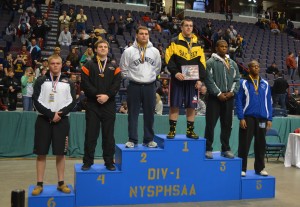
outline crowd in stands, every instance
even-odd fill
[[[142,25],[147,27],[150,32],[150,40],[159,51],[161,55],[162,63],[161,74],[157,82],[156,114],[166,114],[164,107],[168,105],[169,83],[169,74],[165,62],[165,50],[171,38],[176,36],[180,31],[180,20],[165,13],[144,13],[140,16],[138,12],[131,11],[116,13],[101,8],[104,16],[99,17],[101,21],[94,19],[93,11],[98,12],[96,8],[90,11],[85,11],[84,7],[74,7],[66,5],[61,5],[60,1],[55,1],[54,9],[60,12],[58,19],[59,27],[57,45],[51,53],[61,55],[64,61],[62,72],[70,76],[73,82],[76,83],[78,104],[74,110],[79,111],[85,108],[84,94],[80,89],[80,67],[94,56],[93,44],[98,40],[105,39],[110,43],[110,56],[114,63],[118,65],[122,52],[133,44],[136,28]],[[16,110],[18,99],[17,93],[22,93],[23,110],[34,110],[30,101],[32,93],[32,86],[37,78],[46,74],[48,70],[48,63],[47,58],[41,56],[47,36],[52,27],[48,19],[48,13],[41,13],[39,1],[23,0],[13,0],[6,8],[10,16],[9,21],[3,35],[6,45],[0,55],[0,77],[2,86],[0,104],[0,110]],[[234,60],[244,57],[245,48],[247,42],[232,22],[232,12],[230,8],[226,16],[230,23],[223,27],[216,27],[211,20],[205,20],[206,24],[200,29],[194,23],[194,32],[199,38],[207,54],[213,52],[217,41],[223,38],[229,44],[229,56]],[[293,23],[285,18],[285,13],[271,16],[268,10],[256,25],[260,28],[269,29],[278,35],[283,32],[293,35]],[[205,115],[208,91],[204,85],[198,89],[198,106],[195,112],[198,115]],[[300,69],[298,58],[289,54],[286,61],[289,76],[293,80],[296,69]],[[277,86],[277,79],[285,79],[285,75],[281,72],[283,68],[278,68],[274,61],[265,72],[276,77],[274,82]],[[118,113],[127,113],[126,96],[118,96],[119,100],[117,108]],[[10,50],[15,41],[20,41],[20,50],[15,53]],[[122,80],[122,88],[126,88],[128,82]],[[241,67],[241,73],[245,73],[245,68]],[[276,101],[279,105],[284,102]],[[275,101],[280,96],[276,96]]]

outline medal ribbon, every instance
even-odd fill
[[[107,57],[104,61],[104,65],[102,65],[100,58],[97,57],[98,65],[99,70],[100,74],[103,74],[107,63]]]
[[[258,79],[254,79],[258,82],[255,83],[255,82],[251,75],[249,75],[250,78],[254,86],[255,91],[257,92],[258,90],[259,80]]]
[[[144,61],[146,50],[147,47],[142,47],[138,46],[140,54],[140,58],[143,63]]]
[[[50,78],[52,82],[52,89],[54,93],[56,90],[57,85],[59,81],[61,74],[61,72],[57,78],[56,78],[55,82],[52,74],[51,72],[50,74]]]

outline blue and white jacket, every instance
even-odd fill
[[[270,86],[269,86],[268,82],[260,77],[259,78],[258,94],[257,95],[253,84],[251,79],[248,77],[245,79],[241,79],[240,82],[240,87],[235,99],[236,108],[238,119],[241,120],[248,116],[264,119],[269,120],[267,121],[272,121],[272,102]]]

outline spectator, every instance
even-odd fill
[[[13,68],[14,67],[13,62],[13,58],[11,53],[7,53],[6,56],[5,61],[4,59],[3,64],[5,75],[6,76],[8,76],[8,70],[9,68]]]
[[[43,24],[45,25],[46,29],[46,31],[50,31],[52,27],[52,23],[51,25],[50,21],[48,21],[48,14],[46,13],[44,13],[42,17]]]
[[[120,113],[127,114],[128,112],[127,102],[126,101],[122,101],[120,108],[118,111]]]
[[[94,56],[93,50],[90,46],[89,48],[87,48],[85,52],[82,56],[80,60],[80,62],[81,66],[85,64],[87,61],[92,60],[92,59]]]
[[[10,42],[15,41],[15,36],[16,38],[17,31],[13,23],[10,23],[8,27],[6,27],[5,34],[11,39]]]
[[[18,30],[17,32],[19,37],[22,44],[26,44],[28,41],[28,36],[31,28],[30,24],[23,21],[23,22],[18,25]]]
[[[288,71],[288,73],[291,78],[292,79],[293,79],[295,71],[297,67],[295,57],[294,58],[294,54],[293,52],[289,52],[287,57],[286,59],[286,63]]]
[[[66,11],[63,11],[61,16],[59,17],[60,27],[60,31],[63,31],[65,27],[69,27],[70,23],[70,18],[71,20],[70,16],[68,16]]]
[[[122,15],[120,15],[118,20],[117,23],[118,30],[117,31],[117,35],[123,35],[123,33],[125,26],[125,22]]]
[[[70,46],[72,42],[71,32],[70,34],[68,27],[66,26],[63,31],[62,30],[59,36],[58,41],[61,46]]]
[[[42,48],[43,48],[43,42],[45,39],[46,34],[47,30],[46,26],[43,23],[42,19],[40,18],[37,19],[37,24],[33,27],[31,35],[31,38],[35,38],[38,42],[39,47]]]
[[[206,38],[205,41],[205,49],[209,49],[212,45],[210,43],[211,38],[214,32],[214,29],[211,21],[209,19],[205,27],[202,28],[202,33],[205,37]]]
[[[289,18],[287,21],[287,29],[286,30],[287,34],[293,36],[295,34],[293,30],[294,28],[294,24]]]
[[[42,64],[38,67],[36,68],[35,73],[36,78],[40,77],[41,75],[42,77],[42,71],[44,71],[46,73],[49,69],[48,60],[47,58],[43,58],[42,60]]]
[[[133,29],[134,19],[132,18],[132,14],[129,12],[127,15],[125,23],[126,23],[126,31],[130,33],[131,33],[132,29]]]
[[[11,8],[10,13],[10,22],[13,22],[15,17],[18,12],[19,6],[17,0],[13,0],[10,4],[10,10]]]
[[[20,15],[19,20],[19,24],[25,23],[29,23],[30,19],[30,18],[27,13],[26,11],[22,11],[24,12]]]
[[[276,24],[274,20],[272,20],[270,24],[270,28],[272,33],[277,34],[281,33],[280,32],[279,28],[278,30],[278,25]]]
[[[21,81],[22,90],[23,106],[23,111],[32,111],[33,109],[32,94],[33,96],[33,87],[35,80],[35,75],[32,68],[30,67],[25,70],[25,74],[22,76]]]
[[[62,72],[64,73],[71,74],[71,71],[75,71],[72,65],[71,66],[71,61],[70,60],[66,60],[66,61],[62,68]]]
[[[104,27],[100,24],[99,26],[98,24],[98,27],[94,29],[94,31],[97,37],[103,34],[106,34],[107,33],[105,29],[102,28]]]
[[[206,105],[203,100],[199,99],[197,101],[197,106],[195,110],[196,115],[205,116],[206,112]]]
[[[160,34],[162,31],[162,29],[160,25],[159,25],[156,21],[153,29],[154,31],[158,31]]]
[[[78,51],[78,47],[73,47],[67,57],[66,60],[70,60],[71,61],[71,65],[73,66],[74,71],[70,71],[73,72],[78,72],[79,70],[79,66],[80,56]]]
[[[86,20],[87,22],[87,17],[84,13],[84,10],[82,9],[80,9],[79,15],[78,13],[76,17],[77,25],[77,32],[82,32],[80,31],[85,30],[86,27],[85,26]]]
[[[60,47],[55,47],[54,50],[53,55],[57,55],[60,56],[61,51]]]
[[[70,17],[69,26],[70,31],[73,31],[75,29],[76,19],[76,15],[73,8],[70,7],[69,9],[69,13],[67,15]]]
[[[108,22],[108,34],[115,35],[115,31],[116,21],[114,16],[112,15],[109,21]]]
[[[155,110],[155,114],[160,115],[162,115],[163,109],[163,104],[160,96],[157,92],[156,94],[156,101]]]
[[[294,88],[294,92],[291,96],[289,102],[289,104],[293,107],[293,111],[294,110],[296,114],[300,114],[300,96],[298,88]],[[290,110],[291,112],[291,109]]]
[[[14,74],[17,79],[20,80],[24,73],[24,68],[26,64],[26,63],[22,57],[20,56],[22,55],[18,55],[16,59],[15,59],[13,63],[14,65]]]
[[[9,100],[8,106],[8,110],[10,111],[14,111],[16,110],[17,98],[17,94],[20,90],[21,89],[20,85],[20,80],[14,77],[14,72],[12,68],[8,69],[8,76],[6,77],[2,80],[3,86],[3,90],[8,92],[8,102]]]
[[[236,38],[238,33],[237,32],[234,28],[234,26],[232,25],[230,25],[229,30],[229,35],[230,39]]]
[[[299,50],[298,55],[296,58],[296,65],[298,69],[298,74],[300,78],[300,52]]]
[[[37,10],[36,6],[34,2],[32,2],[30,6],[26,8],[26,11],[29,13],[27,14],[32,14],[36,16]]]
[[[21,51],[20,51],[18,55],[20,55],[23,60],[24,60],[26,68],[27,67],[31,67],[32,63],[32,60],[31,55],[29,51],[27,51],[26,45],[22,45]]]
[[[271,64],[272,65],[268,67],[266,71],[266,73],[275,75],[275,74],[279,73],[278,67],[277,66],[275,62],[274,62]]]
[[[27,50],[30,52],[32,60],[32,67],[35,67],[37,61],[40,59],[41,55],[41,51],[40,47],[36,44],[36,39],[34,38],[32,39],[31,40],[31,44],[32,45],[28,46]]]
[[[231,24],[231,22],[233,18],[233,13],[231,7],[228,5],[226,13],[226,21],[229,21]]]
[[[206,105],[207,105],[208,99],[207,87],[204,85],[202,85],[199,91],[199,99],[201,99],[205,104]]]
[[[94,44],[100,39],[98,38],[97,38],[94,31],[91,31],[89,37],[85,42],[86,42],[85,45],[87,45],[89,47],[94,48]]]
[[[283,32],[284,32],[285,29],[287,24],[287,20],[285,16],[285,15],[284,11],[283,14],[282,12],[278,20],[279,28],[280,31]]]
[[[286,110],[286,90],[288,89],[289,85],[285,79],[283,77],[281,72],[278,72],[275,77],[277,78],[274,80],[274,84],[272,88],[273,100],[273,107],[277,107],[278,103],[282,109]]]

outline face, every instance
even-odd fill
[[[226,56],[224,55],[227,54],[228,49],[228,45],[226,41],[222,42],[221,42],[217,45],[216,50],[218,54],[222,57]]]
[[[97,55],[102,56],[107,56],[108,52],[108,48],[109,49],[107,44],[105,43],[102,43],[98,44],[98,45],[96,49],[95,48]]]
[[[200,90],[201,92],[201,94],[206,94],[207,90],[208,89],[204,86],[202,86]]]
[[[254,61],[253,61],[249,68],[250,75],[257,76],[259,75],[260,69],[258,62]]]
[[[296,90],[295,88],[294,92],[297,96],[299,92],[297,89]]]
[[[0,64],[0,71],[3,71],[3,64]]]
[[[92,48],[88,48],[88,54],[92,54]]]
[[[71,62],[70,61],[66,61],[66,65],[69,66],[71,65]]]
[[[49,64],[49,68],[52,73],[56,75],[56,74],[58,75],[61,71],[62,65],[62,61],[60,59],[54,58],[50,60]]]
[[[76,82],[76,75],[71,75],[70,80],[74,82]]]
[[[12,77],[14,76],[14,72],[10,71],[9,73],[8,71],[8,76],[11,77]]]
[[[143,44],[147,44],[149,40],[149,32],[148,30],[140,29],[138,33],[137,35],[136,33],[136,39],[138,43]]]
[[[27,49],[26,46],[22,46],[22,50],[24,53]]]
[[[36,40],[34,39],[32,39],[31,43],[33,46],[36,45]]]
[[[191,21],[184,21],[183,25],[181,26],[181,30],[184,36],[190,36],[192,34],[193,28],[193,22]]]

